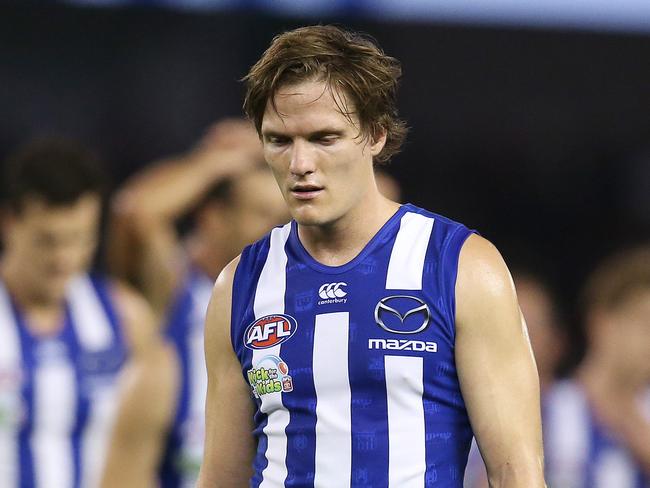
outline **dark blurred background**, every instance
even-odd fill
[[[239,80],[277,32],[303,24],[333,22],[367,32],[404,65],[399,108],[412,129],[406,147],[387,169],[403,185],[404,199],[459,220],[476,229],[499,246],[507,260],[540,269],[554,283],[567,310],[571,310],[583,278],[600,256],[650,236],[650,18],[627,29],[620,25],[585,26],[571,22],[484,21],[445,16],[414,20],[418,15],[375,15],[372,5],[350,1],[332,2],[329,14],[320,2],[311,13],[304,4],[298,13],[278,1],[279,13],[250,2],[221,2],[217,9],[157,8],[154,1],[103,8],[47,2],[0,3],[0,157],[4,157],[15,145],[35,135],[57,134],[77,138],[96,149],[110,165],[115,185],[147,162],[187,149],[216,118],[241,115],[242,87]]]

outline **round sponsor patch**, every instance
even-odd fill
[[[296,319],[288,315],[282,314],[266,315],[258,319],[247,327],[244,334],[244,345],[250,349],[262,349],[269,348],[282,343],[289,339],[297,331],[297,323]]]

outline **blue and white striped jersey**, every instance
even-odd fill
[[[116,375],[125,359],[126,351],[122,334],[105,282],[84,275],[73,280],[67,291],[64,326],[58,335],[47,337],[35,337],[27,328],[22,313],[0,282],[0,486],[4,488],[70,488],[75,487],[92,488],[97,486],[105,458],[116,402]]]
[[[596,420],[582,388],[577,382],[570,380],[563,380],[554,385],[544,397],[543,410],[546,474],[548,486],[554,488],[650,488],[650,476],[644,474],[627,449]],[[650,391],[641,405],[650,421]]]
[[[203,446],[205,431],[205,401],[207,386],[207,376],[204,355],[204,321],[214,282],[200,271],[192,270],[183,284],[171,309],[165,334],[174,345],[178,355],[181,379],[174,422],[169,433],[160,471],[161,488],[195,487],[203,454]]]
[[[257,404],[254,433],[258,442],[251,487],[270,487],[461,487],[472,433],[459,385],[454,358],[455,328],[455,284],[459,252],[470,231],[462,225],[409,204],[403,205],[354,259],[345,265],[330,268],[312,259],[299,241],[295,221],[272,231],[270,235],[244,250],[234,278],[231,333],[233,346]]]

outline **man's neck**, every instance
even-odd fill
[[[63,326],[64,300],[47,300],[35,293],[20,271],[20,267],[11,261],[3,260],[0,264],[0,276],[8,292],[14,301],[18,304],[25,319],[26,326],[35,336],[44,336],[56,334]]]
[[[298,232],[301,242],[310,255],[320,263],[331,266],[341,266],[355,258],[399,208],[399,204],[386,199],[377,193],[340,219],[326,226],[310,226],[298,225]]]

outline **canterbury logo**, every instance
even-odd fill
[[[325,299],[344,298],[348,293],[342,288],[348,285],[344,282],[336,283],[323,284],[319,289],[318,294],[320,298]]]

